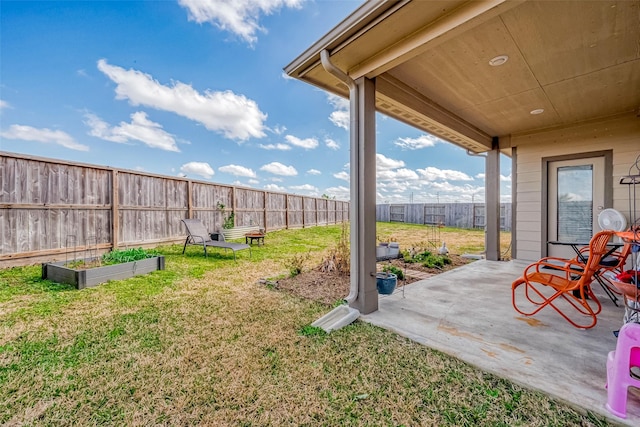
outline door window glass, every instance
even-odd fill
[[[593,234],[593,165],[581,165],[579,166],[572,166],[558,167],[557,172],[557,235],[559,241],[588,242]]]

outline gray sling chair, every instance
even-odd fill
[[[182,219],[188,233],[183,250],[183,255],[185,251],[187,244],[202,246],[204,250],[205,257],[207,257],[207,247],[225,248],[225,251],[230,248],[233,252],[235,262],[236,259],[236,251],[245,249],[249,249],[251,257],[251,248],[249,244],[228,242],[224,240],[224,236],[220,233],[217,235],[223,240],[213,240],[210,234],[200,219]]]

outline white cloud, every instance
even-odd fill
[[[232,165],[228,165],[217,168],[221,172],[228,173],[236,176],[240,176],[252,178],[256,178],[256,173],[252,169],[237,165],[230,164]]]
[[[306,173],[310,175],[321,175],[321,171],[320,171],[316,169],[309,169]]]
[[[377,179],[384,180],[416,180],[419,178],[418,174],[414,171],[409,169],[403,168],[393,170],[383,170],[377,172]]]
[[[110,65],[102,58],[98,63],[98,69],[116,83],[116,99],[128,99],[133,106],[143,105],[160,110],[172,112],[202,124],[209,130],[221,133],[227,138],[240,141],[244,141],[252,137],[260,138],[265,136],[265,126],[266,114],[262,113],[255,101],[229,91],[205,91],[203,95],[197,91],[190,85],[177,81],[170,86],[162,85],[150,75],[132,69],[126,70],[120,67]]]
[[[350,182],[350,175],[348,172],[342,171],[334,174],[333,173],[333,177],[349,182]]]
[[[506,176],[501,174],[500,177],[500,181],[505,182],[511,182],[512,178],[511,175]],[[477,179],[484,180],[485,178],[485,174],[483,173],[479,173],[474,177]]]
[[[336,109],[330,115],[329,119],[332,123],[338,127],[348,130],[350,122],[350,116],[349,109],[350,107],[349,100],[332,94],[328,94],[328,101]]]
[[[393,169],[405,166],[405,161],[392,159],[378,153],[376,156],[376,166],[378,171],[382,171],[386,170]]]
[[[393,143],[405,149],[414,150],[430,147],[434,146],[439,140],[435,137],[430,135],[422,135],[417,138],[400,138]]]
[[[259,24],[260,15],[269,15],[284,7],[299,8],[305,0],[236,0],[232,1],[226,0],[179,0],[179,4],[188,10],[189,19],[198,23],[207,22],[216,26],[222,30],[232,32],[251,45],[257,41],[256,32],[265,30]]]
[[[341,147],[340,146],[337,142],[330,138],[326,138],[325,141],[326,146],[331,149],[336,150],[337,150]]]
[[[325,189],[324,193],[331,197],[335,197],[336,199],[343,200],[349,200],[350,198],[350,189],[346,187],[342,186],[338,186],[336,187],[330,187]]]
[[[349,125],[350,119],[348,111],[335,111],[330,114],[329,118],[332,123],[337,126],[343,128],[347,130],[349,129]]]
[[[295,146],[301,147],[307,149],[313,149],[317,148],[318,144],[318,140],[314,138],[301,139],[292,135],[286,135],[285,138],[288,143]]]
[[[484,196],[484,186],[475,186],[468,184],[462,185],[460,186],[452,184],[448,182],[433,182],[428,186],[431,190],[440,193],[440,201],[449,201],[453,202],[463,200],[468,200],[470,201],[473,195],[478,196],[475,200],[477,202]]]
[[[287,129],[286,126],[280,125],[278,125],[273,128],[272,129],[272,130],[275,134],[280,135],[284,133]]]
[[[470,181],[474,180],[470,176],[463,172],[451,170],[446,170],[440,169],[433,167],[428,167],[423,169],[417,169],[418,173],[425,179],[429,181],[447,180],[460,181]]]
[[[6,109],[11,107],[9,103],[3,100],[0,100],[0,110]]]
[[[286,144],[279,143],[277,144],[260,144],[259,147],[264,149],[267,150],[278,150],[285,151],[290,150],[293,148],[291,146]]]
[[[249,184],[254,185],[255,185],[259,184],[260,181],[256,179],[249,179],[248,182]]]
[[[0,132],[0,136],[4,138],[15,140],[32,141],[46,143],[54,143],[70,149],[81,151],[89,151],[89,147],[85,145],[76,142],[73,137],[65,132],[58,130],[53,130],[46,128],[42,128],[40,129],[29,126],[15,124],[10,126],[7,131]]]
[[[208,179],[214,175],[214,171],[208,163],[204,162],[190,162],[181,166],[180,170],[187,176],[189,174],[201,176]]]
[[[268,184],[264,186],[264,189],[271,191],[286,192],[286,188],[283,187],[276,184]]]
[[[312,185],[308,184],[302,184],[304,185],[291,186],[288,188],[295,191],[302,192],[306,193],[310,195],[317,195],[319,192],[318,188]]]
[[[277,162],[274,162],[264,165],[259,169],[276,175],[285,176],[296,176],[298,173],[296,169],[292,166],[287,166],[281,163]]]
[[[174,136],[163,130],[161,125],[148,119],[145,112],[136,112],[131,115],[131,123],[122,122],[117,126],[112,127],[97,116],[90,113],[85,114],[85,124],[90,127],[90,135],[108,141],[120,143],[126,143],[132,140],[137,140],[152,148],[157,148],[168,151],[179,152]]]

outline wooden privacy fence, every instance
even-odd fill
[[[82,255],[86,251],[104,251],[112,248],[146,246],[181,241],[187,236],[180,219],[187,218],[201,218],[210,231],[221,230],[224,219],[233,211],[235,215],[234,222],[237,226],[255,225],[271,230],[333,224],[349,220],[349,202],[264,191],[247,188],[92,165],[86,165],[0,152],[0,266],[27,264],[44,260],[65,259],[70,253]]]
[[[444,203],[440,204],[382,204],[376,205],[376,220],[386,222],[401,222],[419,224],[442,225],[460,228],[484,228],[486,223],[485,212],[485,205],[480,203]],[[501,203],[500,208],[500,230],[510,231],[512,220],[512,203]]]

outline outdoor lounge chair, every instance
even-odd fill
[[[201,245],[204,250],[205,257],[207,257],[207,247],[225,248],[225,251],[230,248],[233,252],[234,258],[236,261],[236,256],[235,252],[239,250],[248,249],[251,257],[251,246],[243,243],[236,243],[224,241],[224,237],[221,233],[217,233],[221,240],[213,240],[210,234],[200,219],[183,219],[182,221],[187,229],[188,235],[185,241],[183,252],[185,252],[187,244],[196,245]]]
[[[613,231],[602,231],[593,236],[589,245],[589,255],[585,263],[578,263],[559,258],[547,257],[526,267],[521,277],[512,283],[512,305],[518,313],[528,316],[534,315],[547,306],[551,307],[575,327],[587,329],[596,325],[597,317],[601,310],[601,304],[593,293],[590,285],[594,278],[594,274],[601,268],[600,263],[601,259],[607,252],[607,243],[613,235]],[[517,304],[517,291],[521,285],[524,289],[524,295],[530,308],[522,308],[522,304]],[[574,320],[576,313],[573,309],[580,315],[587,317],[588,321],[578,323]],[[571,317],[566,310],[572,313]]]
[[[609,272],[613,275],[623,272],[627,259],[631,253],[633,248],[633,244],[629,242],[625,242],[620,250],[610,250],[600,261],[600,267],[598,272],[596,278],[604,289],[619,294],[620,293],[611,281],[611,275],[605,274],[604,273]],[[583,263],[588,257],[588,247],[586,247],[581,249],[579,255],[570,261],[577,263]]]

